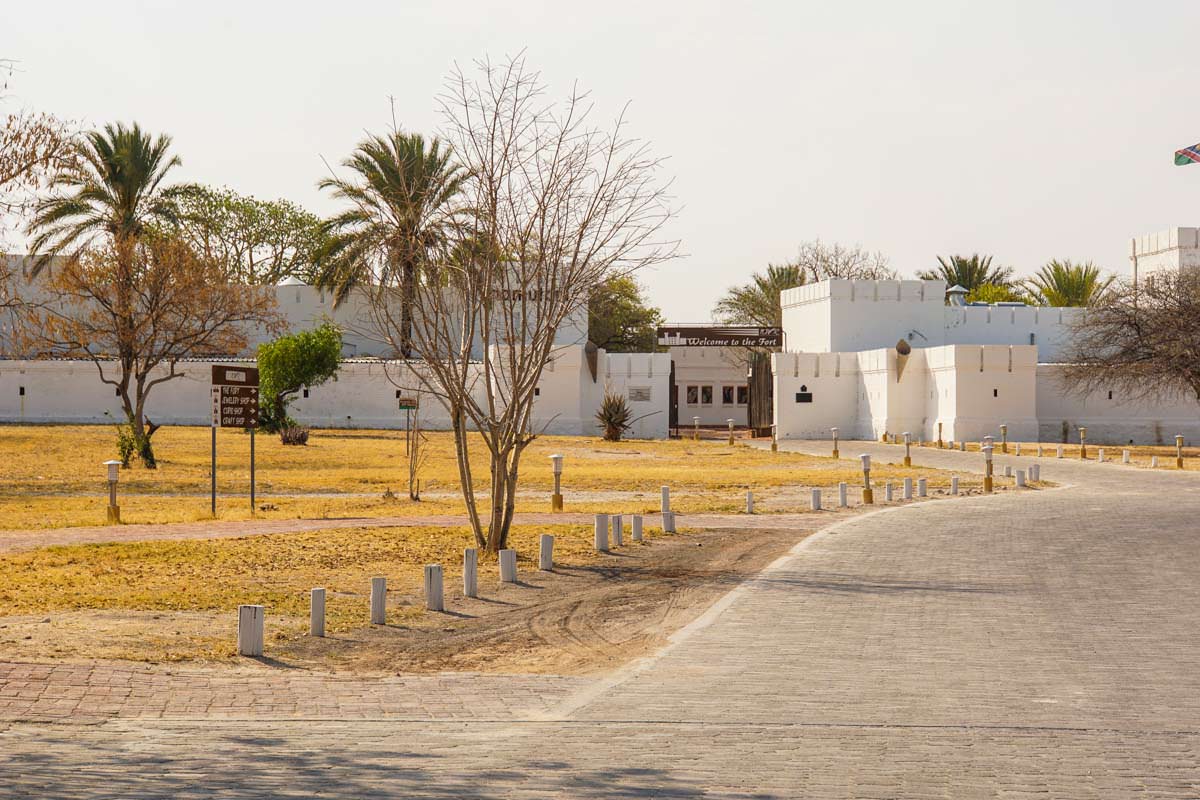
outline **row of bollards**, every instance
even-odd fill
[[[264,632],[264,605],[239,605],[238,612],[237,653],[244,656],[259,656],[263,654]],[[424,594],[426,609],[433,611],[445,611],[443,566],[438,563],[424,566]],[[385,577],[372,577],[370,582],[369,617],[371,624],[386,625],[386,606],[387,582]],[[325,637],[326,603],[326,588],[313,588],[310,594],[310,620],[309,635],[316,637]],[[464,550],[463,571],[463,595],[472,598],[478,597],[478,550],[468,547]],[[499,575],[501,583],[518,583],[516,550],[505,549],[498,552]],[[553,567],[554,535],[542,534],[539,541],[538,570],[551,571]],[[641,517],[634,517],[634,541],[641,541]]]
[[[610,541],[609,534],[611,528],[611,546],[620,547],[624,545],[624,520],[623,515],[596,514],[594,518],[594,551],[599,552],[610,552]],[[644,522],[643,515],[638,514],[631,516],[630,534],[633,542],[642,542],[644,538]],[[674,512],[668,511],[662,512],[662,530],[667,533],[675,533]]]

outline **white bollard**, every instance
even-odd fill
[[[464,550],[463,573],[463,593],[465,597],[474,598],[478,596],[478,565],[477,550],[474,548],[468,548]]]
[[[258,605],[239,605],[238,612],[237,649],[238,655],[256,657],[263,655],[264,643],[264,606]]]
[[[1020,469],[1016,471],[1016,487],[1025,487],[1026,483],[1026,474],[1025,470],[1020,470]]]
[[[1060,443],[1057,448],[1056,458],[1061,459],[1063,458],[1063,447]]]
[[[1005,465],[1004,477],[1013,477],[1013,470],[1011,465]]]
[[[618,547],[623,546],[623,533],[624,531],[622,515],[612,515],[612,543],[614,547]]]
[[[811,510],[816,511],[820,511],[822,507],[821,502],[821,492],[819,488],[813,488],[811,491],[811,501],[810,499]]]
[[[549,534],[542,534],[539,539],[539,570],[546,571],[553,571],[553,558],[554,536]]]
[[[643,542],[643,518],[641,514],[632,516],[631,531],[631,537],[634,542]]]
[[[903,499],[907,500],[911,500],[913,496],[913,485],[911,477],[906,477],[903,481]]]
[[[517,583],[517,562],[516,551],[511,549],[499,550],[499,565],[500,579],[502,583]]]
[[[1015,455],[1020,457],[1021,453],[1021,442],[1020,444],[1019,442],[1015,444]]]
[[[1029,476],[1031,481],[1036,482],[1040,480],[1040,464],[1033,464],[1030,468],[1030,472]]]
[[[1129,464],[1131,459],[1130,458],[1130,450],[1126,449],[1122,451],[1122,464]]]
[[[923,478],[919,478],[917,484],[917,493],[919,497],[927,497],[927,479]]]
[[[967,450],[967,445],[966,441],[961,441],[960,444],[960,451],[962,452],[966,452]]]
[[[894,488],[892,482],[887,482],[885,485],[885,502],[892,502],[894,498]]]
[[[954,475],[951,479],[950,490],[950,495],[957,495],[959,490],[958,483],[958,477]]]
[[[326,590],[323,588],[313,588],[310,594],[310,636],[317,637],[325,637],[325,620]]]
[[[1103,463],[1105,459],[1105,450],[1102,448],[1098,448],[1097,453],[1097,463]]]
[[[1158,467],[1158,461],[1157,456],[1152,456],[1150,464],[1150,468],[1154,469]]]
[[[747,490],[745,500],[745,514],[754,514],[754,507],[753,494],[751,490]]]
[[[672,533],[676,532],[675,521],[675,512],[668,511],[662,514],[662,529],[664,533]]]
[[[609,522],[607,514],[596,514],[594,521],[594,548],[596,552],[609,552],[609,531],[608,533]]]
[[[669,486],[661,486],[661,512],[666,513],[670,512],[670,491]]]
[[[372,577],[371,582],[370,605],[370,620],[372,624],[385,624],[386,620],[386,612],[385,608],[386,596],[386,577]]]
[[[848,507],[847,490],[847,484],[844,482],[839,482],[839,507]]]
[[[1043,447],[1040,443],[1037,447],[1037,457],[1041,458],[1042,456],[1043,458]]]
[[[424,567],[424,582],[425,602],[427,610],[436,611],[444,611],[444,599],[443,570],[441,564],[431,564]]]

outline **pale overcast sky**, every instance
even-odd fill
[[[1200,11],[1185,2],[876,3],[808,2],[425,2],[108,2],[13,3],[0,1],[0,56],[21,61],[12,87],[19,103],[91,124],[134,119],[153,131],[170,133],[184,162],[178,178],[223,185],[264,198],[285,197],[323,214],[332,206],[314,187],[325,167],[347,155],[365,130],[383,131],[389,123],[388,96],[395,96],[401,125],[421,132],[435,129],[434,95],[452,62],[527,49],[527,59],[558,89],[578,78],[608,114],[631,100],[630,130],[668,157],[682,211],[673,229],[688,256],[643,277],[653,299],[673,321],[704,321],[721,291],[813,238],[879,249],[906,277],[932,263],[936,254],[981,251],[1027,275],[1052,256],[1094,260],[1109,269],[1128,272],[1128,237],[1173,226],[1200,226],[1200,166],[1173,167],[1172,151],[1200,141],[1196,32]]]

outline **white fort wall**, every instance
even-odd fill
[[[1141,400],[1121,396],[1119,390],[1101,389],[1082,397],[1069,391],[1062,375],[1062,366],[1055,364],[1038,364],[1037,369],[1037,403],[1040,439],[1047,442],[1078,441],[1078,427],[1086,427],[1088,440],[1096,442],[1174,445],[1174,435],[1183,434],[1188,447],[1200,442],[1200,404],[1190,397],[1167,397],[1156,400]]]
[[[933,348],[916,348],[904,359],[893,348],[847,353],[780,353],[773,358],[777,434],[781,438],[829,438],[829,428],[837,425],[843,438],[876,439],[882,434],[910,432],[915,439],[936,440],[940,421],[943,439],[978,439],[987,434],[995,434],[998,423],[1006,423],[1013,438],[1036,439],[1038,429],[1035,395],[1036,355],[1033,347],[951,345]],[[798,402],[796,393],[811,394],[811,402]]]
[[[555,351],[552,363],[543,373],[535,403],[533,428],[553,434],[594,435],[601,429],[594,417],[605,389],[628,396],[635,417],[642,417],[628,434],[635,438],[666,438],[667,430],[665,403],[669,384],[670,363],[667,354],[597,354],[597,375],[594,381],[582,347],[563,347]],[[0,361],[0,423],[114,423],[124,418],[114,387],[101,383],[95,365],[86,361],[61,360],[13,361]],[[302,424],[323,427],[404,428],[406,415],[398,409],[397,391],[410,396],[420,384],[403,361],[345,360],[337,378],[296,397],[291,406],[293,416]],[[177,366],[182,377],[157,385],[150,393],[147,415],[159,424],[209,425],[211,416],[210,384],[212,364],[253,364],[250,360],[188,361]],[[450,418],[437,399],[422,393],[421,424],[431,430],[448,429]],[[482,396],[482,383],[475,392]]]

